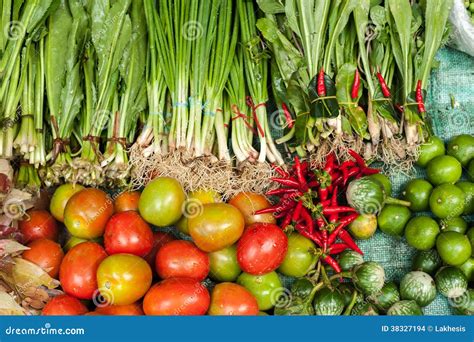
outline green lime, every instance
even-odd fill
[[[459,266],[458,266],[465,275],[469,282],[470,281],[474,281],[474,258],[471,257],[465,262]]]
[[[466,166],[473,157],[474,159],[474,136],[466,134],[462,134],[454,137],[450,140],[447,146],[447,154],[456,158],[462,165],[462,166]]]
[[[434,215],[440,218],[456,217],[462,215],[464,209],[464,205],[465,197],[464,193],[461,189],[456,186],[452,184],[442,184],[437,187],[433,190],[429,201],[431,210]]]
[[[456,158],[449,156],[443,155],[435,158],[428,163],[426,171],[428,180],[434,185],[439,185],[445,183],[453,183],[457,182],[460,178],[462,174],[462,167],[460,162]]]
[[[348,226],[348,230],[355,239],[368,239],[373,236],[377,228],[377,217],[372,214],[362,214]]]
[[[472,159],[469,163],[468,165],[467,172],[468,177],[470,181],[474,181],[474,159]]]
[[[436,221],[428,216],[419,216],[411,219],[407,224],[405,230],[405,236],[409,245],[419,250],[426,250],[430,249],[434,246],[436,242],[436,238],[439,233],[439,227]]]
[[[461,217],[448,217],[448,218],[440,220],[440,225],[441,231],[454,231],[463,234],[465,233],[468,227],[467,222]]]
[[[471,244],[467,236],[457,232],[448,231],[450,232],[444,232],[439,235],[436,241],[436,246],[442,260],[447,264],[455,266],[460,265],[467,261],[470,258],[472,250]]]
[[[472,255],[474,258],[474,227],[472,227],[467,231],[466,235],[468,238],[471,244],[473,251],[473,255]]]
[[[465,181],[461,181],[456,183],[456,186],[460,188],[463,191],[465,195],[465,204],[464,208],[463,215],[470,215],[474,213],[474,183]]]
[[[387,196],[391,196],[392,190],[392,185],[390,180],[386,175],[379,173],[378,174],[374,174],[369,176],[367,176],[367,178],[371,178],[377,181],[382,185],[385,192]]]
[[[378,215],[378,219],[377,219],[380,230],[389,235],[402,236],[405,226],[409,220],[411,216],[411,212],[407,207],[398,205],[389,205],[385,205]]]
[[[423,179],[413,179],[407,183],[402,193],[403,200],[411,202],[410,209],[415,212],[424,211],[428,210],[429,206],[429,198],[432,191],[433,187],[429,182]]]
[[[424,167],[434,158],[438,156],[441,156],[445,154],[445,149],[444,142],[439,138],[435,136],[431,136],[428,141],[419,146],[419,154],[417,162],[417,165]]]

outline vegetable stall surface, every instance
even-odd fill
[[[450,112],[439,109],[446,94],[435,74],[428,83],[437,49],[447,41],[449,30],[445,23],[453,1],[359,1],[247,0],[188,0],[39,1],[36,7],[27,2],[2,0],[0,51],[0,157],[0,190],[0,211],[3,215],[0,237],[0,314],[169,315],[398,315],[431,313],[440,301],[457,313],[472,314],[474,265],[473,187],[472,176],[474,137],[461,133],[469,126],[456,121],[465,104],[453,99]],[[382,237],[392,245],[379,252],[367,247]],[[400,175],[400,170],[408,182],[399,185]],[[410,168],[415,162],[426,174]],[[11,23],[18,23],[23,29],[16,31]],[[407,267],[393,268],[394,261]],[[380,172],[390,170],[390,178]]]

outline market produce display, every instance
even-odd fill
[[[448,41],[451,1],[365,0],[208,0],[101,0],[97,1],[47,0],[33,3],[2,0],[0,23],[4,31],[0,41],[0,158],[0,314],[13,315],[419,315],[432,312],[426,309],[441,297],[455,314],[474,314],[474,183],[474,134],[451,134],[446,142],[435,134],[427,91],[439,48]],[[395,277],[365,245],[376,235],[390,238],[416,252],[411,269]],[[392,181],[398,173],[407,177],[400,194]],[[451,94],[452,109],[459,105]]]

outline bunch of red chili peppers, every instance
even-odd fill
[[[279,201],[274,206],[257,211],[256,214],[273,213],[275,217],[281,220],[280,228],[285,229],[292,227],[302,235],[314,241],[320,247],[322,260],[333,268],[336,273],[340,272],[341,268],[333,256],[338,254],[347,249],[351,249],[361,254],[362,252],[345,228],[359,216],[354,208],[341,204],[338,195],[344,194],[348,185],[351,180],[367,175],[378,173],[378,169],[368,167],[363,158],[354,151],[350,150],[349,153],[353,159],[344,162],[339,165],[334,154],[329,155],[323,169],[311,169],[306,161],[301,162],[299,158],[295,157],[293,165],[290,170],[286,171],[278,167],[274,167],[281,177],[271,179],[282,186],[278,189],[269,191],[266,195],[279,197]]]

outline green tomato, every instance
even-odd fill
[[[443,184],[438,186],[433,190],[429,200],[430,204],[430,208],[433,214],[439,218],[443,218],[454,217],[462,215],[465,205],[465,195],[463,191],[458,187],[452,184]]]
[[[433,159],[438,156],[441,156],[445,154],[445,146],[443,141],[439,138],[435,136],[431,136],[428,140],[419,147],[419,154],[417,162],[417,165],[424,167]]]
[[[462,134],[452,138],[447,145],[447,154],[456,158],[464,167],[468,165],[469,161],[474,157],[474,136],[467,134]]]
[[[419,250],[428,250],[434,247],[436,243],[436,238],[439,233],[439,227],[436,221],[430,217],[424,216],[419,216],[411,219],[407,224],[405,230],[405,236],[409,245]]]
[[[387,234],[397,236],[402,236],[404,228],[411,216],[410,210],[406,207],[398,205],[386,205],[381,211],[378,216],[378,225],[381,231]]]
[[[382,185],[387,196],[391,196],[392,190],[392,185],[390,180],[386,175],[379,173],[368,176],[366,178],[378,180],[377,181]]]
[[[450,217],[440,221],[440,225],[441,231],[455,231],[460,233],[463,234],[465,233],[468,227],[467,222],[461,217],[456,217],[450,218]]]
[[[278,301],[280,296],[284,293],[285,290],[277,274],[275,271],[261,275],[252,275],[244,272],[237,278],[237,283],[243,286],[252,293],[257,300],[259,310],[264,311],[273,308]]]
[[[212,252],[208,254],[210,262],[210,271],[209,276],[213,279],[220,282],[230,282],[235,281],[240,274],[241,270],[237,260],[237,249],[235,245],[233,245],[224,248],[218,251]]]
[[[442,261],[436,249],[431,249],[424,251],[418,251],[413,260],[412,267],[412,271],[422,271],[431,275],[432,275],[442,266]]]
[[[428,210],[429,206],[429,198],[434,187],[427,181],[423,179],[414,179],[409,181],[406,186],[402,193],[403,200],[411,202],[410,209],[415,212],[424,211]]]
[[[313,269],[317,261],[317,257],[315,254],[315,246],[313,242],[305,237],[297,233],[293,233],[288,236],[288,248],[284,259],[279,268],[280,272],[285,275],[298,278],[304,276],[312,269]]]
[[[460,162],[455,158],[451,156],[443,155],[435,158],[428,163],[426,171],[428,180],[434,185],[438,185],[446,183],[453,183],[457,182],[460,178],[462,174],[462,167]]]
[[[474,183],[465,181],[461,181],[456,183],[456,186],[462,190],[464,192],[465,198],[464,208],[463,215],[470,215],[474,213]]]
[[[436,242],[437,249],[439,254],[441,258],[446,264],[455,266],[460,265],[467,261],[471,255],[472,249],[471,244],[467,236],[457,232],[444,232],[439,235]]]
[[[183,205],[186,199],[186,195],[180,183],[175,179],[167,177],[158,177],[148,183],[141,194],[138,205],[140,214],[147,222],[159,227],[164,227],[172,225],[180,219],[183,213]]]

